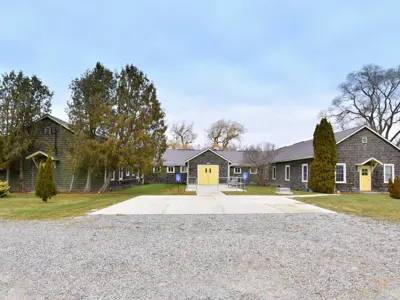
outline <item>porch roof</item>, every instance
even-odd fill
[[[364,165],[370,162],[377,163],[375,164],[383,165],[383,163],[376,159],[372,157],[360,163],[356,164],[357,165]]]
[[[38,151],[34,153],[33,153],[26,157],[27,160],[30,159],[34,158],[38,156],[43,156],[48,157],[48,154],[42,151]],[[52,160],[58,161],[59,160],[54,157],[52,157]]]

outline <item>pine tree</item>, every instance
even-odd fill
[[[391,188],[390,195],[390,197],[397,199],[400,199],[400,180],[398,176],[396,176],[394,180],[393,184]]]
[[[45,163],[41,163],[39,167],[39,171],[35,185],[35,195],[40,198],[45,202],[53,196],[57,195],[56,187],[54,179],[53,170],[53,165],[52,160],[50,152]]]
[[[314,159],[311,164],[309,186],[314,192],[327,193],[333,193],[335,185],[335,169],[337,160],[336,147],[336,142],[331,124],[324,117],[318,126],[316,126],[313,143],[314,149]]]

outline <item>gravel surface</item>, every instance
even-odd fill
[[[400,224],[374,221],[370,219],[338,214],[270,214],[266,215],[217,215],[97,216],[59,221],[32,221],[26,222],[0,221],[0,299],[9,299],[190,299],[400,299]]]

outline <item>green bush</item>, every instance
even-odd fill
[[[50,153],[49,153],[48,157],[45,163],[40,163],[37,179],[35,185],[35,195],[40,198],[45,202],[53,196],[57,195],[56,185],[55,184],[53,172],[53,166],[52,159]]]
[[[312,191],[322,193],[334,193],[335,183],[335,171],[337,159],[336,148],[336,142],[331,124],[324,117],[316,127],[313,140],[314,154],[314,158],[310,167],[310,174],[309,187]]]
[[[0,181],[0,198],[5,197],[9,194],[9,191],[10,187],[7,181]]]
[[[390,189],[390,197],[397,199],[400,199],[400,180],[398,176],[396,176],[393,183],[391,188]]]

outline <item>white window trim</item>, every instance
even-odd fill
[[[175,173],[175,167],[173,166],[167,166],[167,173]],[[172,168],[172,171],[169,170],[169,168]]]
[[[183,173],[187,173],[187,167],[185,166],[181,166],[180,168],[180,172]],[[183,172],[183,168],[186,168],[185,172],[184,170]]]
[[[308,182],[309,173],[308,164],[302,164],[301,170],[302,182]],[[304,177],[304,167],[307,167],[307,181]]]
[[[285,181],[290,181],[290,174],[291,176],[290,172],[291,174],[290,169],[290,165],[285,165]],[[289,169],[289,172],[286,171]],[[289,176],[289,177],[287,176],[288,174]]]
[[[111,181],[115,181],[115,171],[113,171],[112,174]]]
[[[272,169],[272,180],[276,180],[277,171],[276,166],[273,166]]]
[[[123,170],[124,169],[120,168],[119,173],[119,180],[123,180],[124,174]]]
[[[241,174],[242,172],[241,168],[239,167],[234,167],[234,174]],[[236,172],[236,169],[239,169],[239,172]]]
[[[249,169],[249,173],[251,174],[255,174],[253,175],[257,174],[258,171],[257,168],[258,167],[250,167]],[[252,169],[254,168],[255,170],[255,172],[252,172]]]
[[[161,168],[158,166],[154,166],[153,169],[153,173],[160,173],[161,172]],[[156,169],[157,168],[159,169]]]
[[[346,183],[347,176],[346,175],[346,163],[337,163],[336,166],[337,166],[343,166],[343,171],[344,175],[343,177],[343,181],[336,181],[336,167],[335,168],[335,183]]]
[[[394,164],[384,164],[384,170],[383,175],[384,179],[384,183],[388,183],[390,181],[386,181],[385,178],[386,178],[385,174],[386,166],[391,166],[392,168],[392,183],[394,180],[395,175],[394,171],[395,169]]]
[[[125,174],[128,178],[130,175],[130,171],[128,170],[127,169]]]

